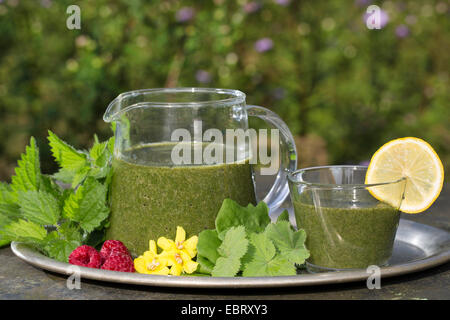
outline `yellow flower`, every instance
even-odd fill
[[[175,251],[169,252],[163,252],[162,255],[164,255],[168,262],[168,266],[171,266],[169,274],[171,275],[180,276],[183,271],[188,274],[192,273],[197,269],[198,263],[191,260],[191,257],[183,251],[180,250],[176,252]]]
[[[162,237],[158,238],[158,246],[164,251],[159,255],[167,261],[167,265],[171,266],[169,275],[180,275],[183,271],[186,273],[191,274],[197,269],[198,263],[191,260],[197,255],[197,250],[198,236],[193,236],[186,240],[186,233],[184,229],[178,226],[177,228],[175,241]]]
[[[143,252],[145,253],[134,260],[134,265],[135,269],[138,273],[151,274],[164,275],[168,275],[170,271],[168,267],[169,260],[165,257],[157,254],[156,244],[154,240],[149,240],[149,251]]]

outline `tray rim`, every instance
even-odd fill
[[[358,270],[312,274],[304,274],[293,276],[259,277],[213,277],[191,276],[175,276],[153,275],[120,272],[82,267],[78,267],[80,271],[80,277],[86,279],[125,284],[162,287],[197,288],[260,288],[293,287],[343,283],[367,280],[369,275],[364,269]],[[52,259],[25,244],[18,242],[11,242],[11,248],[14,254],[23,261],[41,269],[69,276],[73,274],[73,265]],[[381,278],[387,278],[425,270],[445,263],[450,261],[450,247],[446,249],[423,259],[416,260],[396,265],[381,267]],[[405,219],[401,219],[401,224],[419,225],[427,227],[430,231],[435,230],[446,233],[450,236],[449,231]]]

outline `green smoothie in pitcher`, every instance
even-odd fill
[[[110,227],[107,232],[107,238],[119,240],[123,242],[135,256],[141,254],[148,249],[148,243],[150,239],[156,240],[162,236],[173,238],[177,226],[182,226],[186,231],[188,235],[196,235],[204,229],[214,229],[215,218],[225,198],[230,198],[245,206],[249,203],[256,204],[252,169],[248,159],[230,163],[174,166],[171,157],[171,152],[176,143],[160,143],[142,146],[123,152],[120,158],[113,161],[113,177],[112,182]]]

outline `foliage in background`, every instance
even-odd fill
[[[52,172],[51,151],[44,142],[46,132],[49,128],[71,144],[86,148],[92,141],[92,134],[98,131],[103,139],[109,134],[108,127],[101,119],[108,103],[121,92],[142,88],[173,86],[197,86],[235,88],[247,93],[249,103],[263,105],[280,114],[298,138],[301,166],[315,162],[346,163],[367,160],[374,151],[386,141],[400,136],[417,136],[429,141],[440,155],[449,173],[450,155],[449,60],[450,42],[449,9],[447,1],[375,1],[383,10],[383,30],[368,30],[363,17],[370,0],[297,1],[283,0],[146,1],[106,0],[87,1],[17,0],[0,0],[0,7],[0,142],[0,179],[7,179],[11,176],[15,162],[32,135],[36,137],[41,150],[43,171]],[[67,30],[66,25],[66,7],[75,3],[81,7],[81,30]],[[301,155],[326,153],[311,160],[303,159]]]

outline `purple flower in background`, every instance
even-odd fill
[[[371,2],[371,0],[355,0],[355,5],[359,6],[360,7],[366,6],[370,4]]]
[[[280,87],[277,87],[279,88],[275,88],[272,92],[272,96],[273,94],[274,99],[279,100],[283,99],[285,96],[285,89]]]
[[[256,51],[261,53],[272,49],[273,47],[273,43],[272,39],[265,37],[266,38],[262,38],[255,42],[254,47]]]
[[[193,17],[194,17],[195,13],[194,9],[190,7],[184,7],[182,8],[176,12],[176,21],[182,23],[190,21]]]
[[[381,9],[379,15],[380,13],[380,28],[384,28],[387,24],[389,21],[389,16],[386,11],[385,11]],[[374,14],[364,13],[363,18],[365,23],[366,23],[368,19],[374,19]]]
[[[409,34],[409,28],[405,25],[402,24],[397,27],[395,31],[396,36],[400,38],[404,38],[408,36]]]
[[[365,161],[361,161],[359,164],[359,165],[364,166],[368,166],[370,162],[369,160],[363,160]]]
[[[210,73],[208,71],[202,70],[198,70],[196,73],[196,80],[200,83],[210,83],[212,78]]]
[[[243,10],[247,13],[252,13],[256,12],[261,9],[262,6],[261,3],[254,1],[250,2],[249,2],[244,5]]]
[[[416,23],[417,23],[417,17],[414,15],[409,15],[405,17],[405,22],[408,24],[412,25]]]
[[[284,6],[288,6],[290,4],[291,0],[275,0],[275,2],[279,5]]]
[[[41,2],[40,2],[42,7],[47,8],[51,7],[52,3],[52,1],[50,0],[41,0]]]

